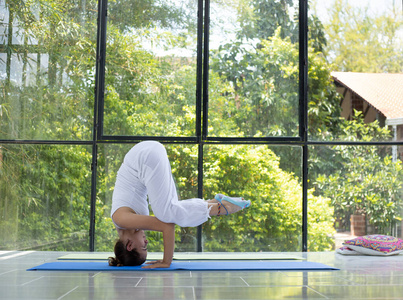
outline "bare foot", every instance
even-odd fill
[[[238,212],[243,209],[240,206],[236,205],[225,200],[222,200],[222,205],[227,209],[228,213],[228,214],[232,214]],[[225,209],[224,210],[225,212]]]
[[[243,200],[243,197],[242,200],[238,199],[238,202],[241,202],[241,204],[237,205],[233,203],[226,200],[221,200],[221,202],[216,199],[205,200],[208,202],[208,206],[210,209],[210,216],[225,215],[236,213],[243,209],[243,207],[247,207],[250,205],[250,201]]]

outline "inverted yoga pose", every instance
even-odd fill
[[[132,266],[141,265],[146,261],[148,242],[144,231],[162,231],[164,251],[162,260],[148,262],[144,268],[169,268],[173,258],[175,237],[175,224],[184,227],[195,227],[205,222],[212,216],[230,215],[250,206],[250,201],[242,198],[232,198],[218,193],[213,200],[206,200],[196,198],[179,201],[169,162],[166,151],[163,145],[154,141],[145,141],[134,146],[126,155],[117,175],[112,201],[111,216],[117,230],[119,238],[114,247],[115,257],[109,258],[109,265],[114,266]],[[149,216],[149,203],[155,216]]]

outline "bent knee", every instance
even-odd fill
[[[153,169],[154,169],[157,164],[162,160],[166,160],[167,157],[167,153],[165,148],[161,143],[154,141],[149,141],[149,145],[147,151],[147,156],[145,162],[145,164]]]

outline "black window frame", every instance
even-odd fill
[[[299,99],[298,103],[299,119],[299,135],[295,137],[210,137],[207,130],[208,126],[208,80],[209,58],[209,24],[210,0],[198,0],[197,33],[196,105],[196,121],[195,136],[186,137],[148,136],[111,136],[103,134],[104,94],[105,80],[106,42],[107,22],[107,0],[98,0],[97,42],[96,57],[96,67],[94,96],[93,128],[92,139],[79,141],[69,140],[22,140],[0,139],[0,144],[20,144],[75,145],[88,145],[92,146],[90,215],[89,242],[89,251],[95,251],[96,223],[97,166],[98,146],[102,144],[109,144],[135,143],[144,140],[156,140],[164,144],[185,143],[198,145],[198,197],[202,198],[203,184],[203,149],[205,145],[234,144],[246,144],[255,145],[259,144],[270,145],[295,146],[300,147],[302,154],[302,226],[301,230],[302,242],[301,252],[308,252],[308,171],[309,147],[318,145],[323,146],[348,145],[373,146],[403,146],[403,141],[383,142],[314,141],[309,139],[308,132],[308,0],[299,0]],[[7,53],[6,82],[10,80],[10,68],[9,53],[0,44],[0,53]],[[197,251],[202,251],[202,229],[199,225],[197,233]]]
[[[145,140],[154,140],[164,143],[189,143],[198,145],[198,197],[203,198],[203,146],[210,144],[258,144],[277,145],[300,146],[302,150],[302,252],[307,251],[308,237],[307,211],[308,207],[307,199],[308,151],[307,118],[308,72],[308,0],[299,0],[299,101],[298,105],[299,117],[299,137],[209,137],[208,132],[208,118],[209,50],[210,8],[210,0],[198,0],[197,27],[196,108],[196,121],[195,136],[185,137],[149,136],[135,136],[103,135],[105,72],[107,28],[107,0],[99,0],[97,47],[94,114],[92,176],[90,238],[90,252],[95,250],[95,213],[97,166],[98,143],[134,143]],[[197,228],[197,251],[202,252],[202,225]]]

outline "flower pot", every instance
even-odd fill
[[[351,235],[356,236],[362,236],[366,234],[366,224],[365,215],[351,215],[350,218],[350,223]]]

